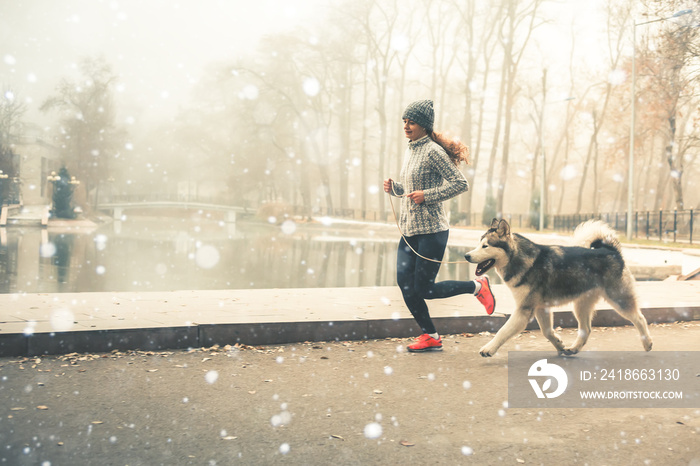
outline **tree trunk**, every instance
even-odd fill
[[[493,143],[491,149],[487,174],[486,187],[486,196],[482,220],[485,225],[490,222],[489,217],[497,214],[497,211],[491,213],[490,210],[495,209],[493,191],[493,181],[496,161],[499,144],[501,124],[503,109],[503,104],[506,92],[507,67],[508,57],[504,57],[501,73],[501,81],[496,120],[496,125],[494,131]]]
[[[593,123],[593,131],[590,138],[587,153],[582,172],[581,179],[578,190],[576,212],[577,214],[581,212],[584,188],[587,177],[588,170],[594,150],[597,144],[598,125],[596,112],[595,109],[592,113]]]
[[[352,102],[352,68],[348,66],[344,74],[344,81],[342,90],[340,92],[341,102],[339,119],[340,133],[339,194],[340,209],[347,209],[349,205],[348,199],[349,193],[349,167],[351,163],[350,159],[351,131],[352,114],[351,110]]]
[[[514,105],[515,96],[514,85],[514,76],[511,74],[514,70],[512,64],[509,68],[507,82],[506,98],[505,117],[502,155],[499,178],[496,201],[497,217],[502,218],[504,214],[503,203],[504,205],[504,196],[506,185],[509,160],[510,139],[510,135],[512,123],[512,109]]]

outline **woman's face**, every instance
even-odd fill
[[[425,129],[416,123],[409,119],[403,119],[405,136],[411,141],[415,141],[427,135],[427,133]]]

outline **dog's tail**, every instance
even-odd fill
[[[611,248],[621,254],[621,245],[616,232],[605,223],[598,220],[589,220],[576,227],[573,236],[573,240],[576,245],[586,248],[591,248],[595,249],[603,247]]]

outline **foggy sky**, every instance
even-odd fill
[[[173,117],[189,99],[192,87],[202,76],[208,64],[235,59],[254,51],[261,36],[283,32],[302,25],[310,28],[323,17],[322,8],[339,3],[328,0],[180,0],[176,1],[162,0],[0,0],[0,89],[11,88],[19,98],[29,103],[26,121],[47,125],[55,123],[55,115],[40,113],[38,107],[53,92],[61,78],[74,79],[79,76],[76,65],[84,58],[102,55],[120,77],[115,98],[121,120],[116,123],[146,124]],[[543,58],[528,63],[537,74],[546,66],[554,79],[559,58],[568,55],[572,27],[594,31],[603,25],[597,24],[598,2],[565,1],[548,3],[548,24],[539,29],[544,38],[536,47]],[[601,36],[588,32],[579,39],[578,51],[582,62],[590,57],[583,49]],[[419,2],[407,2],[406,7],[416,6]]]
[[[9,87],[23,100],[28,101],[27,121],[51,122],[53,115],[43,115],[37,110],[43,100],[51,94],[62,77],[74,79],[78,76],[77,65],[83,57],[102,55],[120,77],[117,98],[121,113],[136,118],[141,122],[173,114],[189,98],[192,85],[200,78],[206,65],[213,62],[234,59],[253,50],[261,36],[290,29],[303,22],[319,7],[320,0],[297,0],[286,2],[271,0],[248,1],[244,0],[145,0],[66,0],[0,0],[0,86],[4,91]]]

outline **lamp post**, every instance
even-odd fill
[[[652,23],[664,21],[693,13],[692,8],[679,11],[668,17],[648,21],[640,23],[633,22],[633,41],[631,97],[631,114],[629,155],[628,166],[628,195],[626,235],[628,239],[632,239],[632,224],[634,205],[634,181],[633,177],[634,173],[634,154],[636,110],[635,112],[636,100],[636,27]]]

